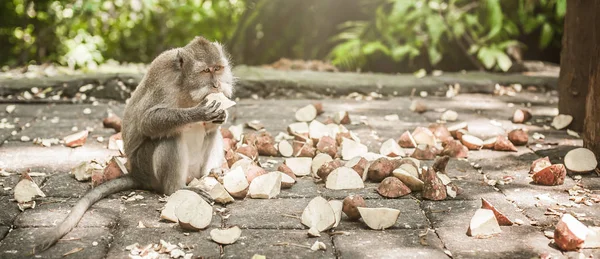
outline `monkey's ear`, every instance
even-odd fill
[[[175,63],[176,67],[176,68],[180,70],[181,69],[182,69],[184,61],[183,55],[181,53],[179,49],[177,52]]]

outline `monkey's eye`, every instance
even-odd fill
[[[202,71],[202,72],[206,73],[210,73],[210,68],[207,68]]]
[[[221,66],[217,66],[213,69],[216,71],[220,71],[223,67]]]

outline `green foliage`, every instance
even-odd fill
[[[213,40],[226,41],[234,30],[239,16],[244,11],[244,2],[240,0],[79,0],[73,1],[61,0],[57,1],[41,0],[9,0],[1,4],[3,13],[11,23],[0,22],[0,36],[9,38],[13,60],[0,60],[9,64],[26,62],[30,59],[41,61],[55,61],[75,67],[93,68],[107,58],[116,59],[121,61],[148,62],[156,55],[166,49],[183,45],[198,34]]]
[[[417,57],[426,56],[428,64],[433,67],[458,50],[477,67],[486,69],[507,71],[513,64],[506,51],[512,47],[520,47],[519,36],[539,32],[539,48],[543,49],[553,44],[560,44],[560,39],[554,36],[561,33],[562,21],[566,11],[566,0],[512,0],[508,1],[492,0],[471,1],[467,0],[378,0],[374,8],[365,10],[371,14],[372,19],[366,21],[348,22],[341,26],[342,31],[332,39],[338,43],[332,50],[329,55],[335,65],[352,69],[364,66],[370,57],[389,57],[395,62],[411,61]]]

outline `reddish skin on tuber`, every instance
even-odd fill
[[[482,204],[481,208],[486,209],[492,210],[500,226],[512,226],[513,224],[513,222],[507,217],[502,213],[497,210],[493,205],[483,198],[482,199]]]
[[[323,104],[321,102],[317,102],[312,104],[315,108],[317,112],[317,115],[320,115],[324,113]]]
[[[114,114],[109,116],[103,120],[103,126],[106,128],[111,128],[115,130],[116,133],[121,132],[122,125],[122,121],[121,118]]]
[[[412,135],[409,131],[405,131],[400,137],[398,140],[398,144],[403,148],[415,148],[416,144],[414,141],[413,137],[412,139]]]
[[[271,134],[265,131],[264,132],[260,132],[257,136],[256,134],[255,145],[256,147],[259,155],[268,156],[276,156],[278,155],[278,151],[275,147],[275,141]]]
[[[508,133],[508,138],[514,145],[519,146],[526,145],[528,142],[528,133],[521,129],[516,129]]]
[[[279,171],[289,176],[295,181],[298,179],[291,169],[287,165],[282,163],[277,169],[277,171]]]
[[[550,161],[548,156],[545,157],[541,158],[540,158],[533,161],[531,166],[530,169],[530,174],[533,174],[538,172],[543,169],[552,165],[551,161]]]
[[[438,149],[433,146],[427,145],[418,145],[415,149],[411,157],[414,158],[421,160],[433,160],[440,152]]]
[[[383,157],[374,161],[369,167],[367,175],[368,179],[369,179],[374,182],[380,182],[387,177],[391,175],[393,171],[396,167],[396,163],[392,160]]]
[[[454,139],[449,131],[448,131],[447,127],[443,124],[435,123],[433,123],[428,126],[429,131],[430,129],[439,141],[440,140],[443,143]]]
[[[342,166],[343,166],[343,164],[341,160],[334,160],[324,163],[317,171],[317,177],[318,175],[321,179],[326,180],[328,175],[333,171],[338,168]]]
[[[553,185],[559,185],[563,184],[566,176],[566,169],[563,164],[555,164],[541,170],[538,172],[532,175],[533,180],[536,184],[552,186]]]
[[[384,179],[378,186],[377,191],[381,196],[388,198],[397,198],[411,193],[410,188],[406,186],[403,182],[394,176],[391,176]]]
[[[326,136],[322,136],[324,137],[321,137],[316,146],[317,151],[327,154],[333,158],[337,156],[338,149],[336,143],[336,142],[332,137]]]
[[[462,144],[459,140],[455,140],[444,143],[444,147],[441,153],[441,155],[446,155],[455,158],[466,158],[468,155],[468,148],[463,145]]]
[[[447,195],[446,187],[437,176],[436,172],[431,167],[427,170],[423,170],[422,176],[424,184],[423,188],[422,195],[424,199],[437,201],[446,199]]]
[[[517,123],[521,124],[526,122],[530,120],[532,117],[532,115],[528,110],[524,109],[518,109],[514,112],[512,120],[514,122],[512,123]]]
[[[316,148],[314,148],[312,144],[312,140],[308,139],[307,140],[306,142],[297,141],[293,141],[292,145],[293,149],[293,156],[298,157],[314,157],[316,154]]]
[[[363,198],[359,195],[351,195],[346,197],[343,201],[343,206],[342,211],[347,215],[350,220],[357,220],[361,218],[360,214],[358,210],[358,207],[366,207],[366,204]]]
[[[238,148],[236,151],[241,154],[246,156],[255,161],[258,159],[258,151],[256,147],[251,145],[246,145]]]
[[[223,137],[224,138],[234,139],[234,137],[232,133],[229,129],[223,127],[222,126],[220,130]]]
[[[518,150],[508,138],[504,136],[498,136],[495,143],[494,144],[493,149],[497,151],[510,151],[517,152]]]

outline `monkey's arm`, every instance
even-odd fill
[[[143,134],[151,138],[156,137],[168,136],[176,132],[181,127],[187,124],[202,121],[211,121],[224,116],[225,111],[217,108],[219,108],[220,104],[213,101],[210,105],[206,106],[207,101],[205,100],[199,106],[188,108],[172,108],[157,106],[151,108],[143,113],[143,118],[141,118],[140,130],[141,130]]]

